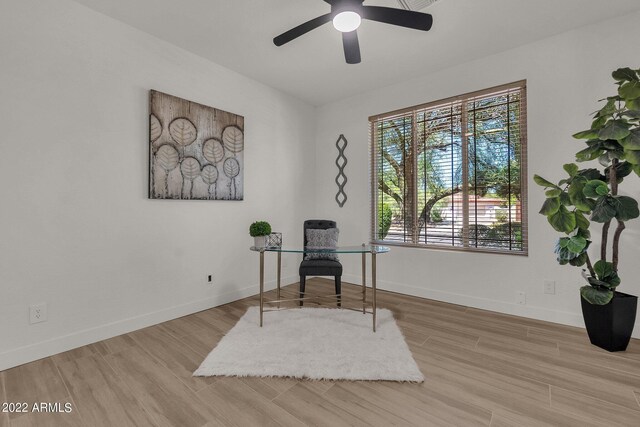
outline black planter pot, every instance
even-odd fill
[[[630,340],[634,326],[637,308],[637,301],[638,297],[618,292],[615,292],[613,299],[607,305],[594,305],[581,298],[583,316],[589,337],[592,344],[611,352],[626,350],[628,344]]]

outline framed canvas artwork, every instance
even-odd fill
[[[149,138],[150,149],[149,188],[150,199],[227,200],[243,200],[244,144],[244,117],[153,90],[150,90]]]

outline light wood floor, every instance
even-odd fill
[[[640,426],[640,340],[633,340],[626,353],[611,354],[590,345],[584,330],[390,293],[379,292],[379,305],[392,310],[426,379],[423,384],[380,382],[301,381],[290,379],[224,378],[193,378],[191,374],[224,334],[231,328],[248,307],[257,304],[257,297],[253,297],[171,321],[1,372],[0,402],[71,402],[73,407],[71,414],[0,414],[0,426],[162,426],[361,425],[381,426],[394,425],[480,425],[503,426],[548,425],[558,426],[615,425]],[[332,292],[332,282],[314,278],[308,285],[308,292],[325,294]],[[344,294],[359,296],[359,287],[344,285]]]

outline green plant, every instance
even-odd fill
[[[493,248],[505,248],[516,247],[516,249],[521,249],[522,235],[522,227],[520,222],[513,222],[510,224],[506,222],[497,222],[489,226],[481,224],[473,224],[469,226],[468,234],[469,244],[472,246],[481,246]],[[462,240],[465,234],[464,229],[460,229],[457,236]]]
[[[392,220],[392,211],[388,204],[384,203],[380,207],[378,211],[378,237],[381,241],[386,237],[390,228]]]
[[[270,224],[265,221],[258,221],[251,224],[249,228],[249,233],[251,237],[265,236],[271,234],[272,229]]]
[[[631,197],[619,195],[619,185],[631,172],[640,175],[640,69],[621,68],[611,73],[618,87],[618,94],[602,100],[607,102],[599,111],[595,112],[590,129],[574,134],[574,138],[585,140],[587,147],[576,153],[576,162],[599,161],[600,168],[581,169],[574,163],[566,163],[563,167],[568,176],[555,184],[537,175],[534,176],[534,181],[545,188],[547,197],[540,211],[554,229],[564,234],[556,243],[555,251],[559,263],[580,266],[586,265],[583,275],[589,284],[580,289],[582,297],[591,304],[604,305],[612,299],[616,288],[621,282],[618,271],[620,237],[625,227],[625,222],[639,216],[638,202]],[[599,259],[592,265],[588,252],[591,242],[591,222],[603,223]],[[607,257],[610,224],[615,220],[617,224],[612,241],[611,262]]]

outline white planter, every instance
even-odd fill
[[[254,246],[257,248],[262,248],[266,246],[266,240],[267,236],[255,236],[254,239]]]

